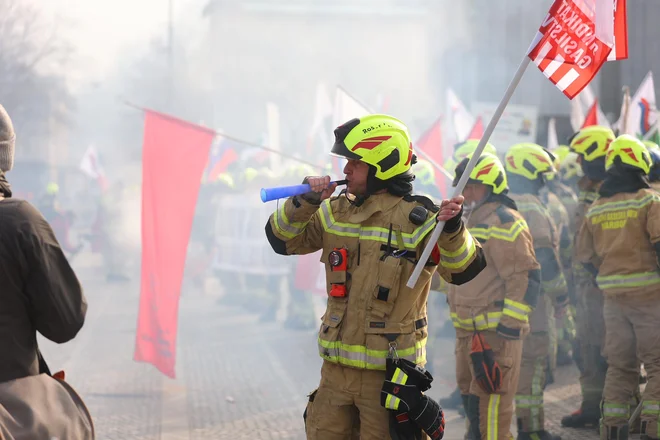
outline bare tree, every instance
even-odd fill
[[[43,143],[48,134],[50,124],[54,121],[58,123],[69,123],[68,115],[74,104],[65,81],[65,68],[73,53],[71,46],[59,36],[55,25],[49,25],[37,8],[21,0],[0,0],[0,102],[8,109],[21,136],[21,144],[26,147],[31,143],[33,148]]]

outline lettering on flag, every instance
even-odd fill
[[[604,3],[600,0],[556,0],[542,23],[528,55],[550,81],[554,84],[571,100],[591,81],[608,57],[611,51],[613,29],[609,30],[609,39],[603,29],[596,26],[597,18],[607,14],[602,5],[607,4],[613,16],[613,7],[612,0],[608,0]]]

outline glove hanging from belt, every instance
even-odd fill
[[[444,415],[438,403],[422,393],[430,388],[433,378],[430,373],[423,368],[405,359],[395,359],[387,358],[386,378],[381,391],[381,405],[391,411],[390,424],[390,434],[393,440],[421,440],[423,431],[434,440],[439,440],[443,438],[445,425]]]
[[[472,342],[470,356],[474,371],[476,381],[482,390],[488,394],[494,394],[498,392],[501,386],[501,371],[499,365],[495,359],[495,355],[492,349],[485,340],[480,332],[475,331],[472,338]]]

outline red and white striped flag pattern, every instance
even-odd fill
[[[528,55],[550,81],[554,84],[571,100],[594,78],[600,68],[607,60],[614,42],[614,0],[556,0],[544,20],[530,49]]]

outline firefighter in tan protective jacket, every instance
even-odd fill
[[[630,135],[621,135],[610,145],[606,159],[607,176],[599,191],[599,197],[589,208],[577,241],[577,255],[579,260],[596,278],[598,285],[604,294],[605,347],[604,352],[608,365],[601,408],[602,412],[600,431],[601,439],[626,440],[629,435],[628,420],[632,410],[630,402],[638,386],[638,361],[643,362],[648,375],[641,416],[641,438],[656,439],[660,438],[660,344],[660,270],[658,266],[658,254],[660,250],[660,195],[650,188],[647,177],[652,162],[649,153],[640,141]]]
[[[559,438],[545,430],[543,393],[548,378],[550,363],[551,333],[554,329],[554,313],[565,308],[568,300],[565,280],[559,256],[559,238],[554,221],[540,197],[541,190],[546,186],[546,174],[554,172],[553,159],[547,151],[537,144],[525,143],[512,146],[505,156],[505,165],[511,196],[527,223],[533,239],[534,251],[541,270],[541,294],[536,309],[529,315],[530,333],[523,342],[523,349],[519,383],[515,398],[518,423],[518,440],[550,440]]]
[[[553,369],[558,365],[569,365],[573,363],[573,350],[576,335],[575,324],[575,306],[576,302],[572,268],[573,242],[576,233],[575,228],[575,215],[578,205],[578,198],[572,187],[565,183],[574,180],[575,176],[583,174],[576,160],[578,154],[571,152],[569,146],[561,146],[549,153],[554,156],[555,172],[546,174],[547,180],[547,200],[548,208],[557,228],[558,235],[560,239],[560,258],[567,287],[566,291],[569,299],[569,306],[564,309],[562,313],[557,315],[555,321],[555,343],[552,348],[551,355],[551,365]]]
[[[391,420],[394,430],[401,426],[421,434],[420,428],[435,440],[442,437],[444,421],[439,405],[416,389],[412,376],[425,375],[427,328],[426,306],[432,274],[437,270],[448,283],[463,284],[471,280],[485,268],[485,261],[481,248],[468,232],[461,221],[462,197],[446,200],[438,207],[425,198],[411,195],[413,175],[411,166],[416,161],[406,125],[394,118],[383,115],[371,115],[349,121],[335,130],[335,142],[332,153],[349,159],[346,168],[347,189],[336,197],[330,197],[336,187],[327,176],[306,178],[313,192],[287,199],[271,217],[266,227],[266,235],[275,252],[285,255],[307,254],[322,249],[321,261],[326,265],[328,300],[318,337],[319,354],[324,360],[319,388],[311,394],[305,415],[307,438],[323,440],[349,439],[358,423],[362,440],[389,440]],[[447,221],[433,253],[414,288],[408,288],[406,284],[438,220]],[[414,369],[405,374],[398,368],[403,364],[412,365]],[[385,388],[395,382],[397,387]],[[390,372],[391,365],[399,365]]]
[[[456,331],[456,376],[463,400],[469,424],[469,438],[474,439],[502,440],[511,438],[510,427],[520,372],[523,337],[529,332],[529,317],[537,303],[540,289],[540,268],[535,256],[531,234],[525,220],[517,210],[515,202],[507,196],[507,178],[503,166],[495,155],[483,154],[471,174],[463,193],[465,197],[467,225],[470,233],[481,242],[487,263],[486,268],[466,286],[450,286],[448,294],[451,315]],[[472,341],[476,329],[490,346],[501,371],[501,385],[491,392],[481,386],[471,360]],[[463,173],[468,162],[467,157],[456,168],[455,185]]]
[[[562,426],[574,428],[597,427],[600,417],[600,403],[608,364],[602,355],[605,331],[605,325],[603,319],[603,295],[592,274],[585,270],[575,257],[577,249],[574,244],[573,272],[576,300],[576,322],[577,338],[575,358],[580,374],[582,401],[579,409],[561,419]],[[576,231],[580,230],[587,211],[598,196],[598,191],[606,175],[605,168],[605,157],[610,144],[616,138],[611,129],[599,126],[590,126],[582,129],[573,137],[570,144],[572,151],[578,155],[578,160],[584,175],[578,183],[579,191],[579,203],[575,218]],[[578,239],[576,234],[575,243]]]

